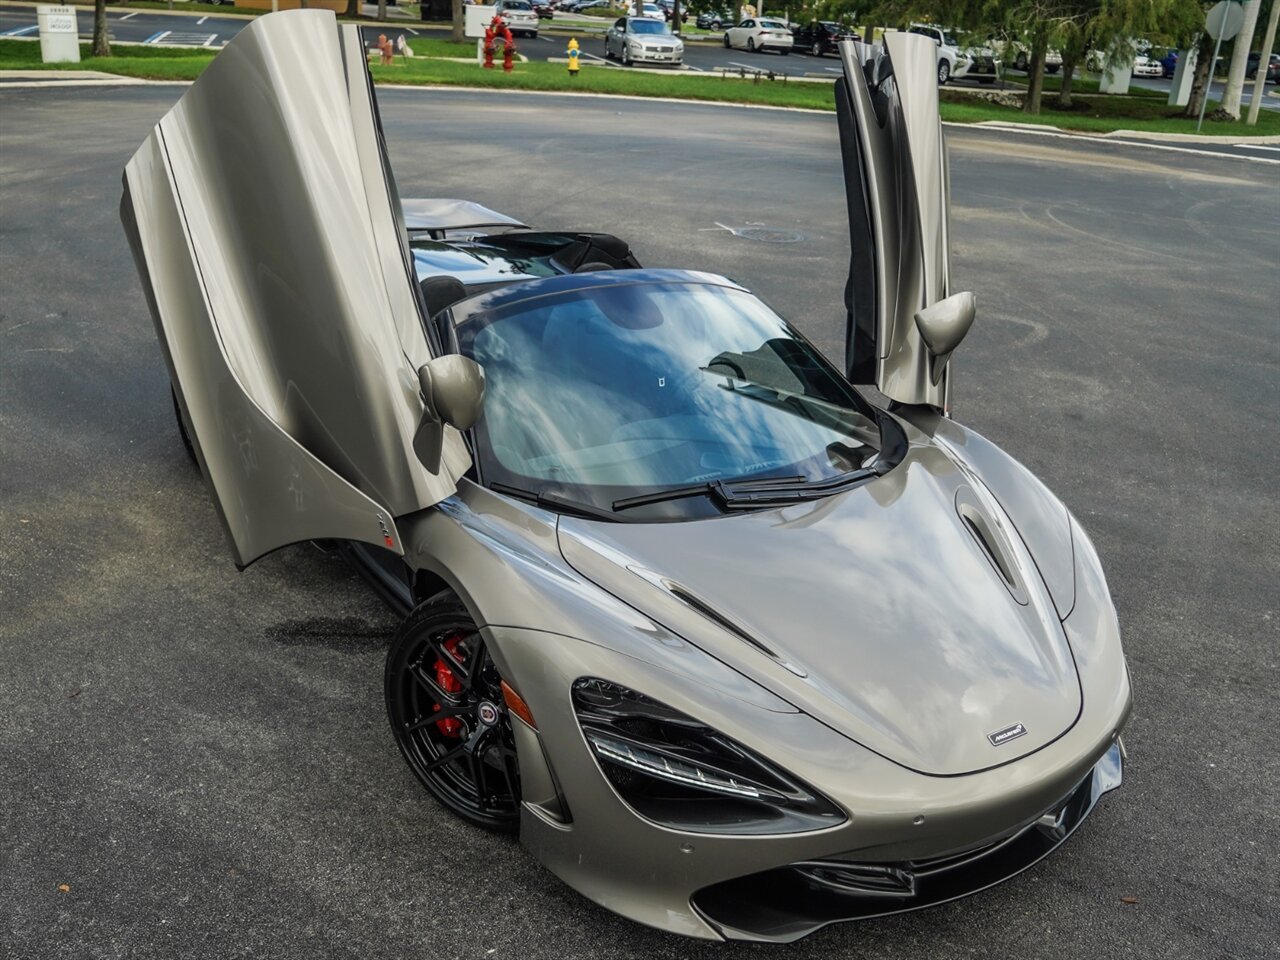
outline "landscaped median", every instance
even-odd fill
[[[831,83],[770,81],[722,77],[718,75],[629,70],[587,65],[573,78],[562,63],[521,62],[510,75],[499,69],[483,70],[474,63],[474,46],[418,37],[410,41],[416,57],[398,58],[392,66],[371,65],[374,80],[386,84],[459,86],[517,90],[568,91],[829,110],[835,109]],[[941,113],[943,121],[1028,123],[1095,133],[1129,130],[1159,133],[1194,133],[1195,121],[1182,118],[1158,96],[1117,97],[1083,94],[1075,96],[1076,106],[1067,112],[1054,109],[1048,95],[1041,116],[1030,116],[1013,107],[985,102],[956,88],[942,91]],[[29,41],[0,39],[0,70],[78,69],[156,80],[193,80],[215,55],[199,49],[116,45],[114,57],[90,58],[88,44],[82,44],[82,62],[68,65],[41,64],[38,44]],[[1234,137],[1280,135],[1280,112],[1263,110],[1256,126],[1205,121],[1202,134]]]

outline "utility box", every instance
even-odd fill
[[[39,37],[42,59],[44,63],[73,62],[80,62],[79,37],[77,23],[76,10],[73,6],[53,5],[38,5],[37,10]]]
[[[466,37],[479,39],[483,37],[487,28],[495,15],[495,5],[466,5],[464,9],[464,33]]]

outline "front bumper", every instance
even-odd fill
[[[837,857],[803,862],[723,882],[696,892],[691,901],[702,916],[725,938],[785,942],[795,940],[831,923],[917,910],[973,894],[1019,874],[1055,850],[1079,827],[1103,795],[1121,786],[1124,753],[1117,739],[1089,773],[1063,800],[1032,822],[993,842],[945,857],[882,863]]]
[[[682,51],[665,51],[643,50],[632,47],[629,51],[629,56],[634,63],[645,63],[665,65],[682,65]]]
[[[504,627],[486,628],[486,638],[504,676],[514,677],[538,724],[518,747],[524,798],[520,840],[541,863],[581,894],[630,919],[675,933],[707,939],[794,940],[830,922],[926,906],[977,891],[1012,876],[1052,850],[1114,784],[1106,766],[1131,704],[1127,682],[1110,697],[1088,697],[1077,723],[1053,743],[1022,759],[964,776],[938,777],[917,773],[877,755],[789,706],[654,624],[655,634],[627,655],[595,643]],[[647,693],[729,735],[813,787],[849,815],[840,826],[794,834],[731,835],[674,829],[640,817],[603,776],[584,738],[567,694],[574,680],[582,676],[604,677]],[[764,921],[747,918],[762,876],[785,874],[798,864],[833,861],[880,865],[882,874],[910,864],[910,885],[872,912],[839,896],[808,913],[792,903],[813,895],[792,888],[785,917],[775,912]],[[1041,820],[1047,812],[1063,811],[1061,838],[1049,844]],[[1082,646],[1084,665],[1093,654]]]

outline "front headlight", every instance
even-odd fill
[[[801,832],[832,827],[846,820],[842,812],[814,790],[725,735],[687,715],[616,683],[596,678],[581,678],[573,684],[573,702],[583,734],[604,775],[627,803],[642,816],[661,825],[692,832],[743,834]]]

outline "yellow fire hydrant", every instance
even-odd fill
[[[580,69],[579,62],[579,44],[576,38],[571,38],[568,45],[567,56],[568,54],[568,72],[571,77],[576,77]]]

